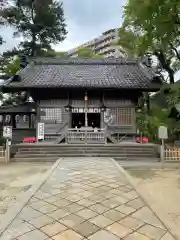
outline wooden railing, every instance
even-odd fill
[[[164,151],[164,160],[167,161],[180,161],[180,148],[165,148]]]
[[[66,142],[70,144],[77,143],[75,144],[81,143],[92,144],[97,143],[101,144],[105,144],[107,140],[106,138],[105,129],[100,129],[94,130],[90,128],[74,129],[68,129],[68,132],[66,138]]]
[[[68,126],[68,121],[67,121],[62,124],[64,125],[60,125],[62,126],[56,131],[57,134],[62,132],[63,129],[67,127],[65,126]]]
[[[60,136],[56,139],[55,143],[59,143],[66,138],[66,137],[68,130],[68,121],[64,126],[64,127],[61,131],[61,132]]]
[[[2,146],[0,146],[0,158],[4,158],[5,154],[5,148]]]
[[[68,126],[68,121],[64,123],[58,130],[58,131],[55,132],[57,133],[45,133],[45,141],[51,141],[49,142],[59,143],[64,139],[66,134],[67,134]]]

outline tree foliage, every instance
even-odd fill
[[[0,59],[1,64],[0,65],[1,78],[3,78],[5,80],[11,77],[17,73],[18,70],[19,72],[20,66],[20,60],[18,56],[10,57],[3,57],[3,55]]]
[[[9,61],[8,61],[6,66],[5,64],[3,71],[5,75],[5,76],[9,77],[13,76],[19,71],[20,67],[20,60],[18,56],[14,56],[16,57],[9,59]]]
[[[7,4],[7,0],[0,0],[0,26],[1,28],[4,23],[2,16],[2,14],[1,14],[4,8]],[[3,43],[3,38],[0,34],[0,45],[4,44]]]
[[[79,49],[77,53],[78,57],[82,57],[83,59],[83,57],[90,58],[102,58],[103,56],[99,54],[95,54],[91,48],[82,48],[80,49]]]
[[[180,40],[179,36],[180,32],[180,0],[156,0],[152,1],[148,0],[147,1],[137,0],[129,0],[124,9],[124,19],[122,27],[120,29],[120,44],[129,51],[131,55],[139,56],[143,56],[149,50],[153,55],[157,57],[161,65],[162,69],[168,73],[170,83],[174,83],[174,72],[180,69],[180,53],[179,48],[180,44]]]
[[[13,6],[12,4],[7,7],[3,9],[2,14],[3,21],[8,25],[13,26],[15,30],[14,33],[14,37],[19,36],[23,36],[23,41],[19,44],[19,49],[22,50],[31,56],[39,56],[43,50],[46,51],[52,51],[51,44],[56,44],[63,41],[67,34],[65,21],[63,7],[62,3],[58,1],[52,0],[46,0],[42,1],[34,0],[13,0]]]

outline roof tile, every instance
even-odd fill
[[[137,60],[115,59],[117,58],[99,59],[73,58],[66,59],[54,58],[41,58],[33,61],[25,68],[18,73],[20,77],[21,81],[19,82],[15,82],[11,79],[6,82],[6,86],[27,87],[81,87],[92,88],[90,87],[99,88],[150,88],[152,85],[152,81],[156,74],[149,68],[141,64]]]

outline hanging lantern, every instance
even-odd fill
[[[67,112],[70,112],[72,110],[72,106],[70,104],[68,104],[65,106],[64,107]]]
[[[100,107],[101,112],[105,112],[106,111],[106,107],[103,103]]]
[[[11,116],[10,115],[6,115],[5,120],[6,123],[10,123],[11,119]]]
[[[20,116],[18,115],[15,116],[15,120],[18,124],[20,121]]]
[[[28,115],[24,115],[23,118],[23,122],[28,122]]]
[[[85,105],[87,108],[88,102],[88,98],[87,93],[86,91],[84,98]]]

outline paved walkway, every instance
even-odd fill
[[[105,158],[66,158],[61,161],[59,165],[45,183],[31,199],[0,238],[2,240],[7,240],[11,239],[18,240],[82,240],[86,239],[93,240],[118,240],[122,239],[129,240],[148,240],[152,239],[159,240],[171,240],[175,239],[170,234],[166,228],[148,207],[129,184],[124,176],[111,159]]]

